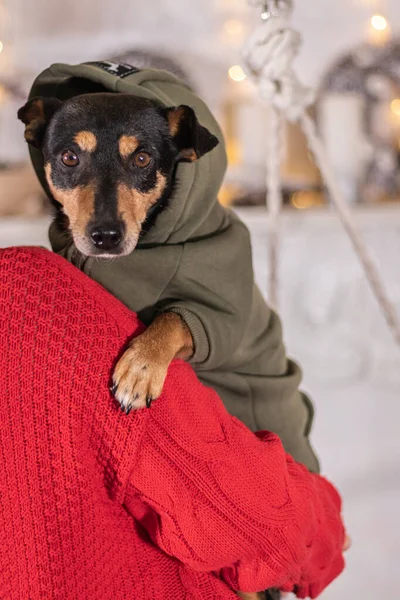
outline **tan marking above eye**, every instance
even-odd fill
[[[122,135],[119,140],[119,149],[120,155],[124,158],[126,158],[132,154],[139,146],[139,142],[137,138],[133,136]]]
[[[94,133],[84,130],[77,133],[74,137],[74,142],[79,146],[82,151],[92,152],[96,149],[97,145],[97,139]]]

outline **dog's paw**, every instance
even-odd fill
[[[166,356],[159,348],[155,348],[143,334],[135,339],[119,360],[113,373],[111,391],[121,406],[121,410],[128,414],[132,409],[136,410],[145,407],[150,407],[151,403],[161,395],[171,358]]]

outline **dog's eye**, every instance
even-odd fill
[[[133,160],[134,165],[137,167],[142,168],[146,167],[150,164],[151,160],[151,156],[147,152],[141,151],[134,155]]]
[[[69,167],[74,167],[78,165],[79,163],[79,158],[76,153],[70,150],[67,150],[62,154],[61,159],[64,165],[68,166]]]

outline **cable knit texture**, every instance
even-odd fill
[[[278,437],[265,431],[256,436],[237,420],[228,415],[215,392],[200,383],[189,365],[177,360],[171,365],[162,397],[149,409],[125,416],[118,409],[108,390],[112,365],[129,337],[144,330],[134,314],[65,260],[38,247],[0,250],[0,421],[0,599],[61,600],[234,600],[234,590],[254,591],[276,586],[296,593],[300,598],[317,596],[343,569],[342,549],[344,532],[340,517],[341,503],[338,493],[326,479],[310,473],[286,455]]]

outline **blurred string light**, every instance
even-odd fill
[[[291,199],[291,203],[293,207],[299,210],[303,210],[308,209],[312,207],[318,206],[322,206],[324,203],[324,198],[323,194],[317,191],[305,190],[301,190],[292,194]]]
[[[394,99],[391,103],[391,109],[392,113],[398,117],[400,117],[400,99]]]
[[[0,41],[0,54],[2,52],[3,48],[3,43],[4,42]]]
[[[391,28],[388,19],[384,16],[385,10],[380,10],[372,14],[370,21],[369,36],[369,40],[371,44],[378,47],[382,47],[386,45],[390,42],[391,34]],[[382,8],[384,8],[382,4]]]
[[[229,78],[236,82],[241,82],[245,80],[246,79],[246,75],[245,73],[240,65],[234,65],[229,68],[228,72]]]
[[[382,15],[376,14],[372,16],[371,20],[371,24],[374,29],[378,31],[383,31],[387,29],[388,27],[388,22],[386,18]]]
[[[300,210],[303,210],[311,207],[314,203],[314,198],[309,192],[299,191],[293,194],[291,198],[291,202],[294,207]]]

